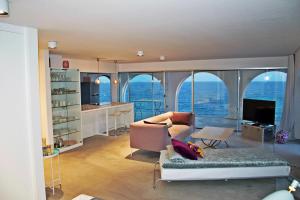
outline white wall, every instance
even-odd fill
[[[0,100],[0,108],[1,112],[0,119],[1,124],[0,129],[1,138],[0,143],[0,149],[2,161],[0,167],[0,199],[8,199],[13,200],[26,199],[41,200],[45,199],[45,192],[41,138],[40,116],[38,78],[38,38],[36,29],[14,26],[0,23],[0,60],[1,65],[0,82],[2,97]]]
[[[248,58],[239,58],[227,59],[197,60],[181,61],[159,62],[137,63],[126,63],[118,65],[118,72],[142,72],[165,71],[171,71],[202,70],[226,70],[241,68],[245,68],[280,67],[287,67],[288,59],[287,55],[282,57],[270,57]]]
[[[39,50],[39,83],[40,93],[41,115],[41,119],[42,137],[46,139],[46,143],[49,145],[53,144],[53,139],[52,135],[53,135],[52,113],[51,92],[50,70],[49,65],[49,50],[47,49],[43,49]]]
[[[295,128],[294,126],[295,133],[295,137],[296,139],[300,139],[300,108],[299,104],[300,100],[300,49],[297,50],[295,54],[295,74],[296,72],[295,81],[295,117]]]

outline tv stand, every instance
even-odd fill
[[[266,141],[272,141],[274,138],[276,128],[275,125],[264,125],[256,123],[246,123],[242,124],[242,137],[244,137],[251,140],[257,141],[263,143]]]

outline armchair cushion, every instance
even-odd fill
[[[188,125],[190,126],[192,122],[192,113],[188,112],[173,112],[173,114],[171,118],[172,123],[175,124]]]
[[[143,122],[146,124],[150,124],[163,125],[167,125],[167,123],[163,122],[153,122],[145,120]]]

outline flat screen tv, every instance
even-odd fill
[[[276,102],[274,101],[263,100],[249,99],[243,99],[243,120],[251,121],[256,123],[268,125],[274,125],[275,121],[275,112]]]

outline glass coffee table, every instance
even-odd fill
[[[197,139],[201,139],[202,143],[207,146],[204,148],[214,148],[222,142],[224,142],[226,145],[227,148],[229,146],[227,142],[227,141],[232,134],[233,134],[234,130],[233,128],[214,127],[206,126],[198,132],[192,133],[191,136],[192,138]]]

